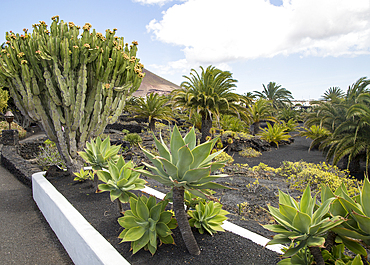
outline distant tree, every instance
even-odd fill
[[[249,119],[245,113],[246,109],[239,104],[241,100],[238,94],[232,92],[232,88],[236,87],[237,80],[232,78],[232,73],[220,70],[212,66],[208,66],[206,70],[201,66],[201,72],[199,75],[193,68],[191,71],[190,76],[184,76],[184,78],[188,80],[181,83],[181,88],[173,91],[173,97],[174,107],[186,108],[189,109],[190,116],[194,113],[199,113],[202,118],[201,135],[201,143],[205,142],[207,136],[210,136],[210,129],[212,126],[212,122],[214,119],[219,120],[221,114],[227,114],[239,116],[245,119]]]
[[[291,103],[289,99],[293,99],[292,95],[290,91],[286,89],[281,87],[281,85],[280,85],[275,82],[269,82],[266,87],[263,83],[263,90],[262,92],[256,91],[254,91],[255,94],[261,98],[269,100],[273,101],[272,102],[273,107],[276,109],[283,106],[287,103]]]
[[[323,100],[330,101],[337,101],[343,98],[344,94],[344,92],[338,87],[330,87],[329,89],[325,91],[324,95],[322,96]]]
[[[249,110],[251,122],[253,122],[254,126],[254,135],[258,134],[260,130],[260,122],[264,120],[274,121],[278,121],[272,116],[273,109],[270,101],[266,100],[267,99],[260,98],[251,106],[249,106]]]
[[[155,122],[161,120],[174,120],[172,117],[172,111],[170,106],[168,105],[169,99],[168,97],[162,95],[162,96],[157,93],[151,93],[145,97],[140,97],[136,98],[135,102],[130,109],[136,114],[135,117],[142,118],[147,118],[149,123],[150,130],[155,131]]]

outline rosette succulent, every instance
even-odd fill
[[[172,218],[172,213],[169,211],[165,211],[165,208],[168,203],[168,200],[161,201],[157,205],[156,200],[152,195],[149,199],[144,196],[142,196],[137,199],[130,197],[130,204],[131,210],[126,211],[123,217],[119,218],[118,221],[121,226],[125,228],[120,234],[119,237],[123,240],[120,242],[127,242],[131,241],[131,246],[134,255],[138,251],[143,248],[150,251],[153,256],[157,249],[158,239],[160,243],[170,244],[174,244],[171,229],[176,228],[177,224],[175,219]]]

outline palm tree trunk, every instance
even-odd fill
[[[155,119],[152,118],[149,123],[149,128],[153,133],[155,130]]]
[[[319,247],[309,247],[309,249],[314,258],[314,261],[315,259],[317,265],[325,265],[325,262],[321,253],[321,251]]]
[[[186,212],[185,213],[184,202],[184,188],[182,187],[173,187],[173,207],[178,224],[182,237],[188,250],[191,255],[198,255],[200,254],[200,250],[192,232],[189,223]]]
[[[212,121],[208,116],[204,117],[202,116],[201,134],[201,138],[200,143],[202,143],[206,142],[206,140],[207,136],[211,136],[210,130],[212,127]]]
[[[254,123],[254,135],[257,135],[259,133],[260,127],[260,122],[258,121]]]

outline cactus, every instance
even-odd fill
[[[106,31],[105,36],[91,29],[91,25],[87,23],[83,26],[81,35],[80,28],[72,22],[66,23],[59,20],[59,16],[54,16],[49,29],[44,21],[34,25],[32,34],[25,29],[23,34],[15,34],[11,31],[6,33],[6,43],[0,53],[0,82],[9,88],[11,97],[24,116],[40,124],[49,138],[56,143],[59,151],[66,162],[67,167],[70,172],[80,171],[81,163],[77,159],[77,152],[82,150],[87,140],[101,134],[108,122],[113,124],[123,110],[125,101],[138,89],[144,76],[142,72],[143,66],[136,57],[138,43],[134,41],[130,47],[123,39],[115,36],[116,29]]]

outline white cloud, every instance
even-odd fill
[[[186,58],[168,65],[174,69],[181,66],[188,69],[190,65],[208,64],[221,65],[228,68],[227,63],[238,60],[266,57],[272,57],[279,54],[286,55],[297,53],[303,56],[351,56],[370,53],[370,9],[368,0],[284,0],[282,6],[274,6],[267,0],[189,0],[184,3],[174,5],[165,11],[161,21],[153,20],[147,25],[147,31],[153,33],[156,40],[181,46]],[[156,1],[154,0],[140,0],[144,1]]]
[[[131,1],[146,5],[154,5],[156,4],[161,6],[167,3],[174,1],[177,1],[175,0],[133,0]],[[183,0],[176,0],[179,1],[185,1]]]

